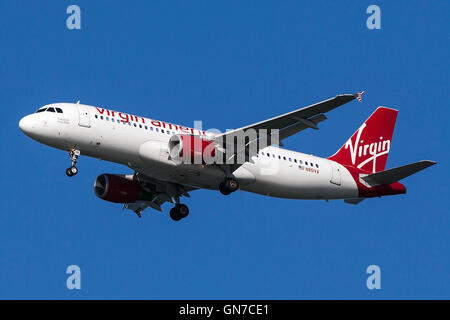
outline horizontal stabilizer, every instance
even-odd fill
[[[436,164],[436,162],[427,160],[423,160],[417,162],[402,166],[379,172],[362,177],[361,178],[372,186],[376,185],[391,184],[405,178],[422,170]]]

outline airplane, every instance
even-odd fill
[[[68,152],[72,165],[65,172],[70,178],[78,173],[76,165],[82,155],[122,164],[133,170],[134,174],[101,174],[94,180],[94,194],[104,200],[121,204],[142,218],[142,211],[149,207],[162,212],[164,202],[176,203],[169,213],[172,220],[178,221],[187,217],[189,213],[188,207],[180,202],[180,197],[190,197],[190,192],[199,189],[219,190],[224,196],[240,190],[277,198],[322,200],[341,199],[350,204],[357,204],[365,199],[406,193],[406,187],[398,181],[437,163],[429,160],[424,160],[391,169],[385,170],[398,110],[379,106],[334,155],[323,158],[282,148],[283,140],[306,129],[318,129],[318,124],[327,119],[326,113],[355,99],[362,101],[362,92],[355,94],[343,94],[288,113],[223,133],[204,131],[199,128],[192,128],[99,107],[75,103],[54,103],[46,105],[20,120],[19,127],[25,135],[43,144]]]

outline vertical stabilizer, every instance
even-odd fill
[[[392,137],[394,129],[398,111],[394,109],[383,107],[379,107],[375,111],[361,126],[341,148],[332,156],[328,158],[343,165],[352,166],[373,173],[385,170],[385,168],[391,144]]]

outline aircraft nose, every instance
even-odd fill
[[[24,132],[26,134],[30,133],[32,131],[33,127],[33,120],[30,115],[23,117],[19,122],[19,127],[23,133]]]

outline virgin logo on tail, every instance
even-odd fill
[[[375,111],[332,157],[328,158],[343,165],[352,166],[365,171],[374,173],[384,170],[387,160],[398,111],[394,109],[383,107],[379,107]]]
[[[357,163],[357,168],[361,168],[372,161],[372,172],[376,172],[376,160],[378,157],[389,153],[391,140],[383,140],[383,137],[380,137],[380,141],[364,144],[364,140],[360,140],[363,132],[366,127],[366,122],[357,130],[356,139],[353,145],[351,137],[345,144],[345,149],[349,149],[350,154],[352,163],[353,166]],[[367,158],[366,157],[367,155],[371,155]],[[365,160],[359,161],[365,158]]]

